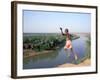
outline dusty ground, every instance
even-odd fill
[[[91,60],[90,59],[86,59],[86,60],[79,64],[72,64],[70,63],[66,64],[68,63],[60,65],[57,67],[77,67],[86,66],[90,66],[91,64]]]
[[[30,57],[43,54],[49,53],[54,51],[52,50],[47,51],[49,50],[47,50],[39,52],[36,52],[32,50],[24,50],[24,54],[25,52],[24,57],[25,58]]]

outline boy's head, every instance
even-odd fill
[[[65,29],[65,33],[68,33],[69,32],[67,28]]]

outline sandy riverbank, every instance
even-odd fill
[[[82,63],[79,64],[76,64],[68,63],[57,66],[59,67],[77,67],[86,66],[90,66],[91,64],[91,60],[89,59],[84,60]]]
[[[24,50],[24,58],[30,57],[38,55],[48,54],[52,52],[54,51],[52,50],[47,50],[39,52],[37,52],[33,50]]]

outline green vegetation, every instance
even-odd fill
[[[31,49],[35,51],[39,51],[48,50],[54,50],[59,48],[63,46],[66,40],[66,36],[63,36],[59,34],[53,34],[49,35],[51,34],[46,34],[42,35],[38,33],[36,34],[38,35],[28,36],[24,36],[23,39],[23,49]],[[73,34],[71,34],[71,40],[73,40],[79,38],[79,37]]]
[[[91,41],[90,35],[87,39],[86,44],[87,51],[85,55],[86,56],[88,57],[86,58],[91,58],[91,43],[90,39]]]

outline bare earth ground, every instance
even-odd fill
[[[86,59],[86,60],[79,64],[74,64],[68,63],[57,66],[59,67],[77,67],[86,66],[90,66],[91,64],[91,60],[90,59]]]
[[[47,50],[39,52],[36,52],[32,50],[24,50],[25,54],[24,53],[24,58],[30,57],[38,55],[46,54],[47,53],[48,55],[48,52],[53,52],[53,50],[48,50],[50,51]]]

